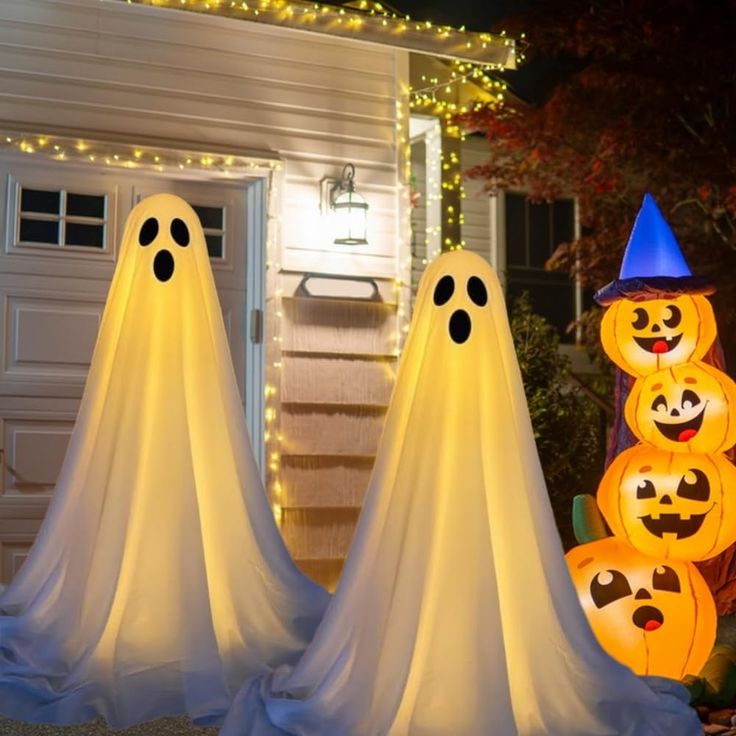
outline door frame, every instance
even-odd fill
[[[254,456],[265,484],[265,400],[266,364],[265,328],[267,296],[267,251],[277,251],[278,227],[271,227],[278,216],[277,194],[283,174],[283,161],[270,152],[263,155],[251,156],[238,152],[218,155],[218,159],[226,162],[226,168],[212,165],[213,156],[209,152],[175,148],[149,147],[142,141],[136,147],[122,142],[94,141],[81,134],[73,137],[54,136],[46,150],[37,147],[31,163],[53,169],[54,165],[72,167],[78,170],[90,167],[89,147],[96,151],[102,147],[110,155],[97,157],[93,166],[96,172],[106,173],[135,174],[140,177],[183,179],[195,183],[221,183],[242,187],[245,194],[245,312],[243,316],[244,368],[244,393],[245,417]],[[14,151],[16,138],[32,140],[40,134],[26,133],[21,136],[12,131],[0,131],[7,141],[13,140],[13,145],[1,146],[0,152],[7,161],[25,163],[27,159],[22,145]],[[135,159],[135,172],[126,167],[142,148],[155,163],[145,166]],[[68,153],[60,158],[55,152],[60,148]]]

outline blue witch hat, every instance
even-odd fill
[[[604,307],[622,298],[638,301],[657,298],[670,298],[685,294],[710,294],[716,289],[707,277],[693,275],[673,234],[652,196],[647,193],[636,219],[625,251],[619,278],[602,287],[594,296],[595,301]]]

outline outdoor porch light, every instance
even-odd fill
[[[355,169],[353,163],[348,163],[344,167],[340,178],[330,190],[330,205],[332,212],[334,239],[334,244],[357,245],[367,244],[367,214],[369,206],[363,197],[355,191],[354,181]]]

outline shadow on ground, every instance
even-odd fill
[[[61,727],[38,724],[24,724],[0,718],[0,736],[177,736],[216,736],[219,729],[215,727],[203,728],[193,726],[188,718],[164,718],[121,730],[112,730],[101,720],[90,723],[75,726]]]

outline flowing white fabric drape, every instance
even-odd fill
[[[361,519],[343,577],[314,639],[298,664],[246,682],[233,705],[220,736],[262,736],[287,733],[303,736],[637,736],[701,734],[700,725],[681,685],[668,681],[644,682],[604,653],[594,637],[579,604],[567,570],[540,467],[500,286],[490,267],[478,256],[460,251],[440,256],[424,275]],[[433,302],[438,281],[450,275],[455,288],[449,301],[439,306]],[[482,307],[469,297],[470,277],[480,277],[488,292],[488,303]],[[463,338],[461,309],[470,317],[470,334],[464,342],[453,341],[451,333]],[[477,282],[471,290],[480,303]]]
[[[297,658],[312,636],[327,603],[327,593],[298,573],[278,533],[252,454],[202,230],[194,210],[173,195],[155,195],[136,205],[127,223],[77,421],[50,508],[36,542],[19,574],[0,599],[0,713],[14,719],[69,724],[101,716],[118,728],[165,714],[186,714],[203,721],[220,719],[244,678]]]

